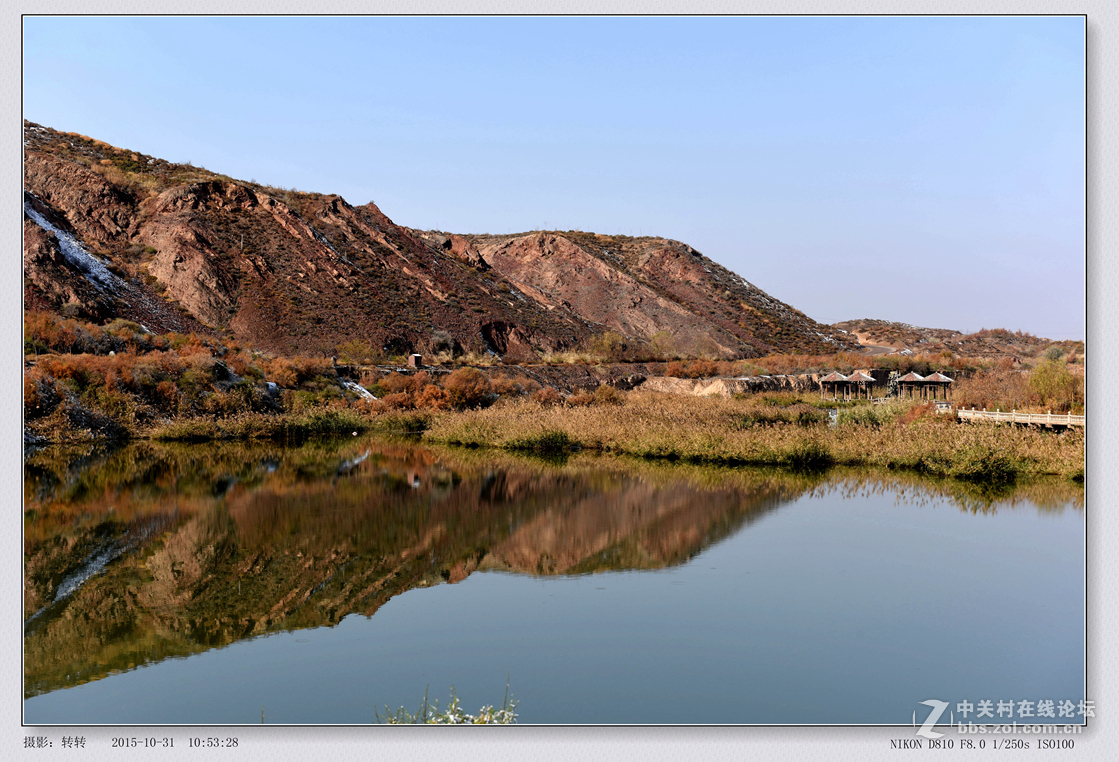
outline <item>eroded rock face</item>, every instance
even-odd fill
[[[357,354],[390,353],[399,346],[426,353],[448,344],[468,352],[513,353],[516,359],[532,360],[537,352],[586,347],[597,334],[617,332],[627,348],[671,354],[746,357],[782,351],[818,353],[857,346],[852,336],[815,323],[678,241],[565,232],[478,236],[412,230],[395,224],[373,203],[355,207],[336,195],[300,193],[233,181],[205,170],[132,153],[95,140],[25,123],[25,186],[44,210],[95,252],[111,261],[127,282],[115,304],[98,314],[153,320],[195,331],[194,318],[214,329],[230,328],[238,339],[268,351],[337,354],[347,345]],[[45,237],[33,232],[25,244],[30,303],[94,305],[80,274],[57,259]]]
[[[133,219],[135,203],[130,194],[112,184],[101,175],[83,166],[48,155],[27,152],[24,165],[24,189],[32,193],[53,209],[60,211],[71,228],[85,241],[101,243],[119,240],[125,237]]]
[[[24,247],[23,258],[24,278],[32,283],[49,299],[61,306],[72,305],[80,315],[95,319],[105,316],[112,307],[112,300],[92,283],[62,254],[57,237],[25,216],[23,225]]]
[[[565,236],[539,233],[490,245],[481,244],[480,250],[488,263],[496,270],[517,283],[527,286],[526,293],[542,296],[541,302],[546,305],[558,304],[583,318],[603,325],[623,335],[649,340],[662,331],[669,334],[684,348],[705,344],[704,348],[720,356],[732,356],[738,352],[740,342],[725,331],[657,293],[648,286],[597,257]]]
[[[166,191],[145,205],[148,220],[138,226],[136,239],[158,251],[148,267],[148,272],[165,287],[167,296],[179,302],[198,318],[209,325],[220,326],[227,324],[233,310],[236,281],[219,262],[215,244],[194,222],[192,214],[212,203],[218,209],[233,207],[245,208],[253,204],[251,198],[238,186],[214,183],[199,186],[177,187]]]

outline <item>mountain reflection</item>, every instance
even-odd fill
[[[724,470],[577,456],[560,465],[500,455],[371,440],[287,448],[270,444],[182,446],[139,443],[117,451],[36,452],[25,461],[24,608],[25,698],[173,657],[189,655],[263,633],[334,624],[353,612],[371,616],[390,598],[413,588],[460,581],[476,571],[496,570],[535,575],[564,575],[663,568],[680,564],[800,495],[850,483],[852,489],[887,489],[880,482],[751,470]]]

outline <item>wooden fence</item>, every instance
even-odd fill
[[[957,409],[958,419],[967,421],[976,420],[1051,426],[1075,426],[1084,427],[1086,416],[1069,414],[1065,415],[1046,413],[1045,414],[995,411]]]

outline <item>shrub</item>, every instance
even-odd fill
[[[578,442],[570,437],[566,432],[558,430],[549,430],[537,435],[530,435],[512,440],[506,445],[506,449],[519,450],[525,450],[545,454],[556,454],[565,452],[578,446]]]
[[[1017,467],[1012,459],[1004,452],[989,446],[976,445],[955,451],[952,461],[951,475],[964,480],[997,484],[1013,482],[1017,476]]]
[[[801,440],[796,442],[783,453],[781,459],[782,463],[793,468],[807,470],[813,470],[825,468],[833,462],[833,457],[824,445],[814,440]]]
[[[1024,408],[1029,404],[1030,392],[1026,377],[1021,373],[1013,370],[994,368],[982,372],[971,377],[957,380],[952,386],[952,398],[957,407],[964,408],[1012,410]]]
[[[1039,364],[1029,376],[1028,385],[1031,396],[1031,401],[1044,406],[1051,410],[1064,413],[1076,408],[1082,408],[1084,403],[1082,379],[1071,375],[1064,361],[1058,357],[1045,360]]]
[[[324,375],[329,376],[335,374],[328,359],[302,356],[278,357],[264,361],[263,366],[267,379],[287,388],[294,388],[305,382]],[[184,355],[189,354],[188,347],[184,347],[178,351]]]
[[[617,361],[624,359],[627,345],[623,337],[614,331],[608,331],[592,337],[586,343],[588,351],[604,360]]]
[[[604,384],[599,386],[594,393],[594,400],[595,404],[604,405],[620,405],[624,403],[625,399],[625,394],[612,386]]]
[[[429,708],[426,693],[422,705],[416,714],[411,714],[403,706],[394,711],[385,706],[385,717],[375,711],[377,722],[387,724],[449,724],[453,725],[474,724],[515,724],[517,716],[515,712],[516,702],[506,697],[506,701],[500,709],[488,705],[481,708],[476,716],[464,712],[452,686],[450,703],[445,710],[440,711],[436,700]]]
[[[337,353],[340,358],[353,363],[364,364],[379,362],[382,358],[382,352],[368,340],[355,339],[338,344]]]
[[[549,386],[538,389],[532,396],[532,399],[543,405],[554,405],[563,402],[563,398],[555,388]]]
[[[433,384],[428,384],[416,398],[415,406],[418,408],[424,408],[436,410],[441,410],[446,409],[449,405],[449,401],[447,393],[439,387]]]
[[[385,409],[411,409],[415,406],[410,395],[404,392],[391,393],[383,397],[381,401]]]
[[[450,373],[444,382],[443,387],[449,401],[452,406],[460,409],[480,406],[490,401],[493,392],[492,385],[488,377],[476,368],[464,367]]]
[[[381,389],[390,394],[399,394],[416,395],[430,383],[430,379],[425,370],[412,375],[409,375],[393,372],[387,377],[379,382]]]
[[[697,359],[687,363],[680,361],[672,361],[667,364],[666,372],[667,376],[682,378],[702,378],[720,375],[720,364],[710,360]]]

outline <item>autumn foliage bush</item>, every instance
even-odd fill
[[[721,370],[720,364],[713,361],[702,359],[697,359],[688,363],[681,361],[672,361],[667,364],[666,371],[666,376],[681,378],[702,378],[720,375]]]
[[[488,377],[476,368],[466,367],[455,370],[449,374],[443,383],[443,387],[450,405],[460,409],[478,407],[489,401],[493,392],[493,387]]]
[[[324,358],[301,356],[284,357],[280,356],[265,360],[262,364],[266,379],[275,383],[282,387],[291,388],[295,387],[318,376],[334,374],[330,361]]]

